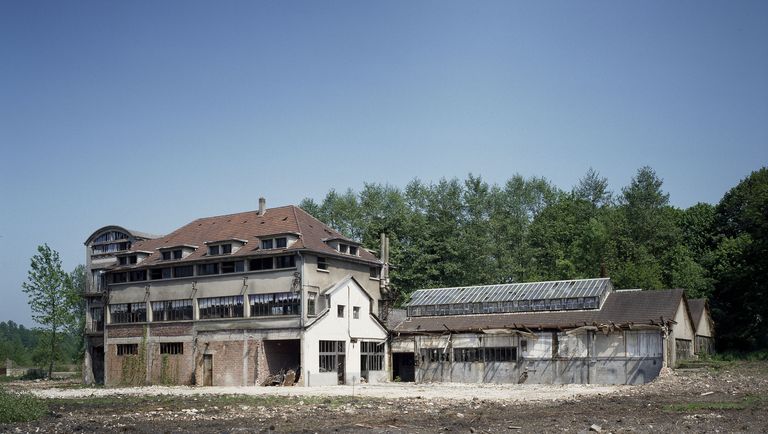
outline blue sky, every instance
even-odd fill
[[[499,184],[516,173],[546,177],[561,188],[570,188],[591,166],[607,177],[617,192],[641,166],[650,164],[664,180],[674,206],[686,207],[701,201],[713,203],[752,171],[767,164],[768,149],[768,1],[587,2],[449,1],[204,2],[0,1],[0,295],[0,319],[31,325],[26,299],[20,289],[36,245],[46,242],[61,253],[66,270],[84,261],[83,241],[94,230],[109,223],[154,233],[166,233],[198,217],[255,209],[262,194],[271,206],[298,203],[303,197],[321,198],[330,189],[358,189],[367,181],[402,186],[415,177],[426,181],[477,174]]]

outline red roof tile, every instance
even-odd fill
[[[132,250],[143,250],[154,252],[139,264],[129,268],[133,268],[164,264],[173,264],[208,259],[218,260],[257,255],[270,255],[300,251],[310,251],[329,256],[334,256],[348,260],[379,263],[378,259],[365,249],[359,249],[359,256],[344,255],[329,246],[322,240],[331,237],[356,243],[329,227],[298,207],[292,205],[268,209],[261,217],[257,211],[252,211],[197,219],[179,228],[167,235],[154,239],[138,241],[132,246]],[[249,242],[233,254],[208,257],[205,243],[232,239],[242,239]],[[288,248],[261,250],[259,240],[285,234],[295,234],[300,238]],[[193,245],[198,247],[194,252],[180,260],[163,261],[160,252],[156,249],[181,245]]]

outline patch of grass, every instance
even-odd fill
[[[0,388],[0,423],[25,422],[35,420],[42,416],[47,410],[47,406],[40,400],[29,394],[10,392]]]
[[[689,412],[707,410],[743,410],[757,406],[762,400],[762,398],[757,396],[748,396],[739,401],[725,401],[703,402],[693,402],[677,404],[673,404],[665,406],[665,411],[680,412]]]

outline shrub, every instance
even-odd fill
[[[0,388],[0,423],[24,422],[34,420],[40,417],[46,412],[47,408],[45,404],[37,398],[27,393],[18,393],[10,392]]]

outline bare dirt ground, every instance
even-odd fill
[[[155,387],[117,389],[81,388],[66,382],[17,382],[6,385],[10,389],[31,391],[48,402],[49,414],[35,422],[0,425],[0,432],[126,432],[149,433],[194,432],[228,433],[283,432],[379,432],[400,433],[423,432],[579,432],[591,429],[603,432],[768,432],[768,362],[732,362],[667,372],[650,384],[639,386],[580,386],[431,384],[396,384],[356,386],[352,396],[352,387],[306,388],[211,388]]]

